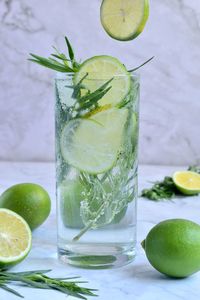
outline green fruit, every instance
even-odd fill
[[[66,180],[60,185],[59,190],[61,205],[60,207],[63,224],[67,227],[76,228],[83,228],[84,226],[81,216],[80,210],[81,202],[84,198],[84,195],[86,191],[84,187],[78,179],[76,180]],[[120,211],[114,218],[111,224],[118,224],[122,220],[126,213],[127,207],[126,207]],[[110,188],[106,182],[104,185],[104,189],[109,193],[111,189]],[[94,202],[91,208],[94,211],[98,209],[98,204]],[[99,220],[100,224],[104,220],[101,220],[107,216],[102,215]],[[110,211],[107,211],[105,215],[110,214]]]
[[[116,162],[123,139],[124,129],[128,115],[128,110],[124,108],[119,109],[115,108],[100,111],[87,119],[79,118],[67,122],[63,129],[60,142],[62,155],[67,163],[80,170],[92,174],[99,174],[104,173],[112,168]]]
[[[83,62],[80,67],[79,71],[75,73],[74,80],[77,85],[82,79],[82,85],[91,92],[95,91],[108,81],[108,80],[113,79],[109,86],[113,87],[101,98],[98,103],[100,106],[109,105],[115,106],[121,102],[127,95],[130,91],[131,87],[131,77],[125,66],[116,58],[111,56],[105,55],[95,56]],[[87,78],[83,79],[85,75]]]
[[[4,209],[0,209],[0,269],[7,269],[21,262],[28,254],[31,248],[32,236],[31,231],[27,223],[22,217],[15,213],[10,210]]]
[[[147,257],[152,266],[160,272],[166,275],[177,278],[186,277],[196,272],[200,271],[200,226],[192,221],[181,219],[170,219],[162,222],[155,226],[149,233],[146,238],[142,243],[144,249]]]
[[[123,41],[127,41],[131,40],[135,38],[143,31],[149,16],[149,0],[136,0],[132,1],[128,0],[103,0],[101,7],[101,22],[103,27],[107,33],[109,35],[113,38],[117,40]]]
[[[11,187],[4,192],[0,197],[0,208],[6,208],[11,210],[15,212],[24,218],[27,222],[32,230],[36,228],[42,224],[46,220],[49,215],[51,207],[51,202],[48,194],[40,185],[29,183],[24,183],[22,184],[18,184]]]
[[[196,194],[200,193],[200,174],[190,171],[178,171],[173,174],[173,181],[179,191],[180,189],[180,192],[186,195],[198,195]]]

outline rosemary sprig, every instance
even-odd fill
[[[80,68],[80,63],[76,62],[74,51],[72,46],[68,38],[65,35],[65,41],[67,46],[69,59],[65,54],[59,52],[57,48],[53,46],[53,50],[54,49],[56,53],[53,53],[47,58],[30,53],[31,58],[28,59],[28,60],[43,66],[54,70],[59,72],[68,73],[73,73],[78,72]],[[128,71],[130,72],[134,72],[148,63],[155,57],[153,56],[139,66]]]
[[[151,200],[158,201],[162,199],[170,199],[174,197],[178,192],[173,182],[173,179],[170,177],[165,177],[163,181],[159,181],[155,182],[153,186],[149,189],[144,189],[141,194],[141,196],[147,198]]]
[[[165,177],[163,181],[156,181],[152,187],[148,189],[144,189],[141,194],[141,196],[154,201],[159,201],[167,199],[171,199],[175,197],[176,195],[180,195],[180,193],[176,187],[173,181],[172,177]],[[198,166],[190,166],[188,169],[188,171],[192,171],[200,174],[200,167]]]
[[[155,58],[153,57],[155,56],[152,57],[137,67],[134,68],[128,71],[131,72],[129,73],[134,72],[142,67],[148,63]]]
[[[54,70],[59,72],[68,73],[74,73],[78,71],[80,66],[80,64],[76,61],[73,49],[67,37],[65,37],[65,41],[68,49],[68,53],[69,57],[68,59],[65,54],[61,53],[54,46],[53,49],[54,49],[56,53],[51,54],[49,58],[46,58],[30,53],[31,58],[28,59],[28,60],[43,66]]]
[[[60,278],[52,278],[44,275],[52,270],[36,270],[38,271],[23,272],[11,273],[13,272],[0,271],[0,287],[6,291],[11,293],[19,297],[24,298],[21,294],[17,292],[13,289],[7,286],[7,284],[15,283],[19,282],[24,284],[25,286],[33,288],[46,289],[53,289],[68,295],[81,299],[87,300],[86,296],[98,296],[94,292],[98,290],[94,289],[86,288],[79,286],[80,283],[86,283],[85,281],[81,281],[75,280],[80,277]]]
[[[81,97],[81,93],[77,92],[76,93],[78,105],[78,108],[75,110],[78,112],[91,108],[96,109],[98,106],[98,101],[104,97],[112,87],[113,86],[109,86],[109,85],[113,79],[112,77],[110,80],[109,80],[93,92],[87,91],[86,95],[82,96]],[[82,87],[80,84],[79,84],[78,84],[81,91]],[[75,89],[77,88],[76,86]]]

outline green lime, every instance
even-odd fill
[[[47,218],[50,212],[51,206],[51,202],[48,194],[40,185],[29,183],[21,183],[23,184],[18,184],[11,187],[6,190],[0,197],[0,207],[9,209],[15,212],[24,218],[27,222],[32,230],[36,228],[42,224]]]
[[[174,173],[173,178],[174,183],[176,186],[183,194],[188,195],[195,195],[199,193],[200,193],[200,174],[196,173],[197,172],[185,171],[179,171]]]
[[[23,260],[28,254],[31,248],[32,235],[29,226],[23,218],[17,214],[9,210],[5,209],[0,209],[0,269],[6,269],[17,264]]]
[[[130,74],[126,69],[124,65],[117,59],[111,56],[104,55],[100,56],[95,56],[85,61],[81,66],[79,70],[75,75],[74,80],[76,85],[85,75],[89,74],[82,82],[85,88],[92,92],[96,91],[97,89],[109,80],[113,78],[112,82],[110,83],[111,89],[106,94],[98,103],[101,105],[105,105],[110,104],[114,106],[122,101],[126,96],[129,92],[131,87],[131,78]]]
[[[92,174],[101,174],[111,169],[114,165],[117,159],[120,147],[122,143],[125,123],[126,123],[128,115],[128,110],[124,108],[124,109],[111,108],[97,113],[91,116],[87,119],[77,119],[69,121],[65,126],[62,132],[60,144],[63,157],[67,163],[80,170]]]
[[[66,227],[77,228],[83,228],[84,226],[81,216],[80,207],[85,195],[87,194],[87,190],[80,181],[81,180],[75,179],[77,180],[64,180],[58,189],[61,201],[60,209],[63,223]],[[118,224],[122,220],[126,213],[127,207],[123,208],[114,218],[111,224]],[[105,181],[103,187],[107,193],[112,192],[110,186]],[[93,202],[90,208],[91,210],[95,211],[98,209],[99,203]],[[112,213],[109,209],[106,212],[106,216],[101,216],[99,223],[103,222],[103,219]]]
[[[169,276],[179,278],[188,276],[199,271],[200,271],[200,226],[192,221],[181,219],[170,219],[162,222],[155,226],[149,233],[146,238],[142,243],[144,249],[147,257],[152,266],[160,272]]]
[[[137,37],[143,30],[145,26],[149,16],[149,0],[114,0],[116,1],[110,0],[103,0],[101,7],[101,21],[102,25],[107,33],[113,38],[122,41],[126,41],[131,40]]]

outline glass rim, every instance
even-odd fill
[[[66,73],[57,72],[55,76],[54,77],[55,80],[70,80],[75,74],[74,72]],[[140,78],[140,74],[136,72],[129,72],[131,78],[135,78],[139,80]],[[94,78],[87,78],[87,80],[97,80],[99,81],[104,80],[109,80],[110,78],[106,77],[108,78],[99,78],[95,76],[96,78],[92,79]],[[117,78],[116,79],[121,77],[125,77],[127,75],[123,74],[117,74],[119,75],[114,75],[113,78]],[[91,72],[90,75],[95,74],[95,75],[99,73],[100,72]]]

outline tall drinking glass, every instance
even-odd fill
[[[124,99],[114,99],[115,103],[109,103],[109,90],[105,90],[105,95],[98,101],[97,95],[88,90],[84,90],[84,85],[74,83],[73,74],[59,74],[55,80],[56,104],[56,162],[57,184],[57,215],[58,237],[58,255],[61,260],[70,264],[82,267],[98,268],[120,266],[132,261],[135,256],[136,232],[137,171],[138,163],[138,117],[139,95],[139,76],[135,74],[130,74],[130,87]],[[91,87],[98,79],[99,75],[95,74],[95,79],[89,78]],[[116,76],[107,84],[112,90],[112,80],[121,80],[120,76]],[[99,86],[106,82],[99,78]]]

